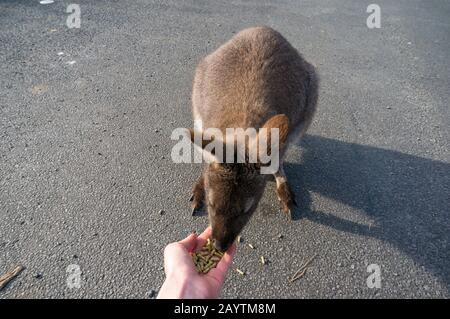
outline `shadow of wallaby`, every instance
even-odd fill
[[[418,263],[442,279],[449,290],[450,284],[450,165],[446,163],[379,148],[349,143],[317,136],[306,136],[301,143],[303,159],[301,164],[285,163],[285,170],[290,184],[294,187],[299,208],[293,213],[293,219],[305,218],[341,231],[372,237],[391,243],[410,256]],[[309,191],[317,193],[363,211],[376,221],[376,225],[371,227],[339,218],[335,215],[311,210]]]

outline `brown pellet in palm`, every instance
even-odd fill
[[[198,272],[204,274],[208,273],[211,269],[215,268],[220,261],[223,256],[223,253],[217,250],[214,246],[211,240],[208,238],[206,243],[201,250],[193,253],[192,258]]]

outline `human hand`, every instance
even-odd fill
[[[166,275],[166,279],[161,288],[157,298],[162,299],[170,298],[197,299],[203,298],[207,299],[212,298],[218,298],[227,272],[232,263],[232,259],[236,250],[236,245],[234,244],[226,251],[216,267],[212,269],[206,274],[198,274],[190,253],[201,249],[211,235],[211,227],[208,227],[203,233],[198,236],[193,233],[181,241],[172,243],[166,246],[164,253],[164,266]]]

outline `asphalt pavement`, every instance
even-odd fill
[[[243,233],[233,267],[225,283],[222,296],[229,298],[430,298],[450,297],[450,205],[449,104],[450,2],[443,0],[429,1],[407,0],[377,2],[381,9],[381,29],[369,29],[366,24],[368,3],[355,0],[275,1],[103,1],[78,1],[81,12],[80,29],[66,27],[68,0],[43,5],[36,1],[0,1],[0,275],[20,264],[27,268],[0,292],[0,298],[154,298],[164,279],[162,253],[166,244],[185,237],[190,231],[202,231],[208,224],[207,217],[191,217],[189,203],[190,191],[201,170],[200,164],[176,164],[171,161],[172,129],[193,126],[189,100],[196,62],[243,28],[266,24],[281,32],[320,72],[321,82],[318,112],[306,138],[288,151],[286,172],[300,203],[292,221],[280,211],[273,182],[269,183],[259,207]],[[304,277],[290,284],[289,279],[301,263],[317,254]],[[379,265],[381,288],[367,286],[369,265]],[[81,269],[80,288],[67,284],[70,264]],[[247,273],[243,277],[233,269],[238,268]],[[269,264],[260,264],[261,255]]]

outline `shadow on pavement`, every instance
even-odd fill
[[[305,218],[341,231],[372,237],[391,243],[444,281],[449,290],[450,286],[450,164],[405,154],[395,151],[344,142],[317,136],[306,136],[301,143],[303,158],[301,164],[285,163],[285,170],[289,181],[295,191],[299,207],[293,214],[293,220]],[[375,223],[372,227],[339,218],[339,212],[329,212],[311,211],[310,192],[314,192],[365,212]]]

